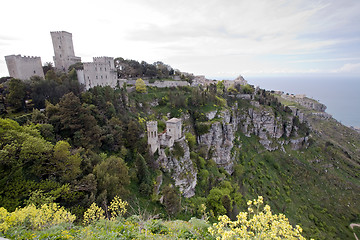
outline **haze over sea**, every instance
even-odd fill
[[[332,115],[338,121],[347,126],[360,127],[360,77],[348,76],[306,76],[283,76],[271,77],[267,76],[262,77],[258,76],[250,77],[245,77],[249,84],[254,85],[267,90],[280,90],[292,94],[305,94],[307,96],[319,101],[327,106],[326,112]]]

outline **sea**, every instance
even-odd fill
[[[338,121],[347,126],[352,127],[360,128],[360,77],[348,76],[292,76],[262,77],[258,76],[254,77],[245,77],[249,84],[254,85],[267,90],[280,90],[290,94],[306,94],[306,96],[314,99],[327,106],[326,112],[330,114]]]

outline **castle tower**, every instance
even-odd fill
[[[158,148],[159,148],[159,144],[157,128],[157,121],[149,121],[146,123],[147,127],[148,141],[148,145],[150,145],[151,153],[155,153]]]
[[[39,57],[34,57],[26,56],[22,57],[21,55],[8,55],[10,56],[5,56],[5,58],[10,77],[11,77],[23,80],[28,80],[33,76],[38,76],[42,78],[44,78],[44,73],[42,67],[41,58]]]
[[[173,118],[167,121],[166,120],[167,135],[173,137],[171,138],[175,141],[181,138],[182,134],[182,128],[181,130],[182,124],[182,120],[177,118]]]
[[[55,68],[61,71],[67,72],[68,70],[69,66],[78,62],[81,62],[81,58],[75,56],[72,38],[72,34],[68,32],[64,31],[57,31],[55,32],[50,32],[51,34],[55,56],[53,57],[55,65]]]

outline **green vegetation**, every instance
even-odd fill
[[[135,84],[136,90],[136,92],[141,93],[146,93],[146,86],[144,81],[140,78],[138,79],[137,79]]]
[[[49,205],[45,203],[38,208],[32,205],[17,210],[9,214],[6,209],[0,207],[0,231],[10,238],[43,239],[53,238],[70,239],[97,239],[101,238],[112,239],[215,239],[219,239],[250,238],[255,237],[261,239],[271,239],[276,237],[290,239],[304,239],[301,235],[302,229],[297,225],[294,229],[289,223],[285,216],[281,214],[277,215],[273,215],[268,205],[265,206],[263,211],[259,209],[263,202],[262,196],[252,201],[248,201],[248,215],[244,212],[240,212],[237,217],[237,221],[232,221],[225,215],[219,217],[219,223],[209,224],[207,216],[206,207],[201,205],[203,215],[203,219],[192,218],[188,221],[165,221],[144,215],[134,215],[124,218],[127,211],[128,203],[117,197],[115,197],[105,211],[94,203],[85,211],[83,226],[74,226],[73,223],[75,216],[58,207],[55,203]],[[248,217],[252,219],[247,220]]]
[[[96,87],[82,93],[72,70],[67,74],[56,74],[50,66],[45,80],[36,79],[26,82],[12,80],[2,83],[0,108],[3,117],[0,121],[0,206],[11,212],[34,205],[38,210],[44,204],[61,206],[77,218],[73,222],[56,225],[51,224],[44,231],[20,226],[6,233],[6,237],[13,238],[19,234],[30,239],[33,233],[39,238],[48,238],[68,235],[77,238],[108,237],[168,239],[179,238],[213,239],[207,229],[222,215],[226,215],[234,222],[240,212],[248,211],[246,201],[262,195],[275,214],[284,213],[292,225],[299,224],[303,229],[303,237],[319,239],[348,239],[353,237],[349,224],[360,220],[359,169],[360,136],[334,120],[325,120],[298,106],[305,113],[308,123],[301,123],[298,118],[293,118],[291,109],[281,99],[263,90],[256,91],[250,86],[227,90],[221,82],[209,86],[168,88],[147,87],[147,93],[129,92],[124,89],[113,89],[109,87]],[[158,120],[159,133],[165,130],[165,121],[172,117],[182,117],[187,145],[176,143],[173,147],[164,149],[167,157],[179,159],[188,153],[197,173],[195,196],[188,198],[183,197],[170,172],[165,170],[158,158],[160,153],[150,154],[147,144],[146,120]],[[241,126],[246,120],[245,116],[252,111],[273,113],[285,130],[291,123],[290,136],[282,135],[275,144],[279,149],[269,152],[259,142],[259,137],[253,134],[245,135]],[[199,138],[207,136],[217,124],[223,127],[238,124],[231,151],[234,167],[231,174],[215,162],[214,147],[200,144]],[[127,214],[113,222],[108,220],[107,210],[116,195],[129,203]],[[84,214],[90,206],[101,212],[107,216],[82,228]],[[310,139],[298,150],[293,150],[289,141],[300,137]],[[237,98],[233,92],[253,94],[258,106],[247,100]],[[240,116],[237,123],[224,123],[224,111],[229,113],[229,120],[235,115]],[[173,222],[160,219],[179,219]],[[209,119],[211,114],[215,114],[215,118]]]

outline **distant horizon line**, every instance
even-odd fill
[[[322,77],[337,78],[341,77],[348,78],[358,78],[360,81],[360,74],[356,74],[352,73],[353,74],[345,73],[253,73],[249,74],[242,74],[216,75],[212,74],[206,75],[204,76],[208,79],[217,80],[234,80],[240,75],[246,80],[249,78],[276,78],[293,77],[291,78],[298,77],[307,77],[305,78],[312,77]],[[198,74],[201,75],[203,74]]]

